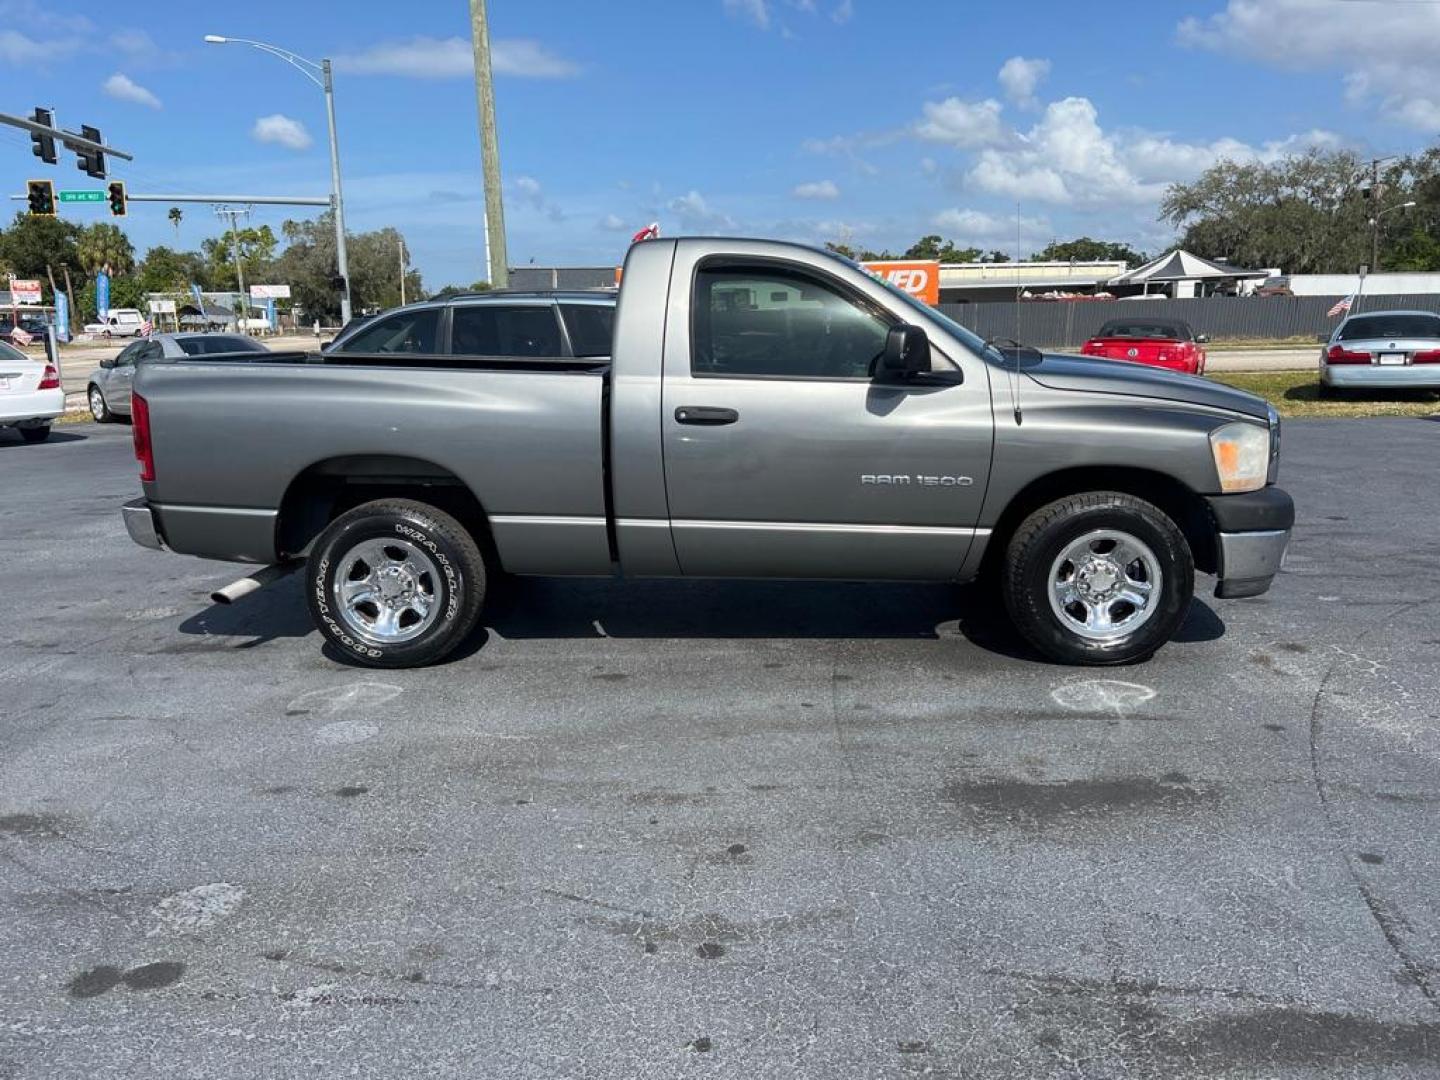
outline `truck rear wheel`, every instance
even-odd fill
[[[1150,502],[1119,492],[1091,492],[1070,496],[1041,507],[1024,520],[1009,541],[1003,578],[1004,602],[1018,630],[1038,650],[1061,663],[1095,665],[1117,664],[1147,657],[1174,635],[1189,609],[1194,587],[1194,559],[1184,535],[1168,516]]]
[[[436,662],[452,652],[475,628],[484,599],[487,573],[481,553],[471,534],[448,514],[420,502],[391,499],[365,503],[338,517],[316,541],[307,565],[307,598],[316,625],[349,659],[366,666],[396,668],[420,666]]]

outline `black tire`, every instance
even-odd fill
[[[451,516],[431,506],[411,500],[389,499],[365,503],[338,517],[315,542],[306,567],[308,604],[316,626],[345,657],[362,665],[380,668],[417,667],[437,662],[454,650],[475,629],[485,597],[487,574],[483,555],[471,534]],[[337,577],[354,567],[356,549],[366,541],[395,541],[385,549],[392,554],[406,550],[401,544],[417,550],[435,569],[413,580],[427,583],[430,603],[436,613],[431,623],[409,640],[388,642],[377,636],[367,636],[360,624],[366,620],[366,613],[343,608],[336,594]],[[378,604],[368,605],[378,613]]]
[[[1186,617],[1194,592],[1194,558],[1182,531],[1155,505],[1128,494],[1101,491],[1072,495],[1039,508],[1023,521],[1009,540],[1002,576],[1002,589],[1006,606],[1018,631],[1039,651],[1060,663],[1084,665],[1113,665],[1146,658],[1171,638]],[[1149,614],[1128,633],[1098,641],[1075,631],[1051,604],[1052,570],[1069,545],[1097,529],[1128,535],[1144,544],[1157,562],[1160,579],[1159,596]]]
[[[96,423],[110,423],[116,419],[115,413],[110,409],[101,389],[93,384],[87,389],[87,401],[92,416]]]
[[[39,443],[48,439],[51,433],[51,425],[46,424],[41,426],[25,427],[18,429],[23,440],[27,443]]]

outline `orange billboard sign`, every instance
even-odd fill
[[[873,276],[894,286],[927,304],[934,305],[939,303],[940,275],[940,265],[939,261],[910,260],[906,261],[877,261],[861,263],[862,267]]]

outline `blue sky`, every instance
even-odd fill
[[[1268,158],[1316,144],[1384,153],[1424,148],[1440,133],[1440,95],[1429,88],[1440,41],[1440,4],[1374,0],[1197,0],[1176,3],[971,0],[613,0],[490,0],[511,263],[605,264],[621,260],[631,232],[656,219],[665,234],[715,232],[902,247],[926,232],[1025,254],[1051,239],[1090,234],[1156,251],[1172,234],[1155,218],[1165,184],[1190,178],[1219,157]],[[0,0],[0,111],[25,114],[36,104],[54,105],[62,127],[91,123],[137,159],[113,169],[136,192],[328,193],[323,97],[295,71],[252,48],[201,44],[205,33],[257,38],[336,62],[336,96],[347,209],[351,230],[397,225],[429,287],[484,277],[478,139],[464,0],[331,4],[252,2],[230,9],[153,0],[137,5]],[[63,187],[95,186],[65,157],[52,169],[30,156],[25,134],[0,128],[0,175],[13,192],[30,176],[51,176]],[[139,249],[177,241],[163,205],[136,205],[125,225]],[[178,243],[192,248],[220,227],[206,208],[187,205]],[[257,209],[254,220],[278,225],[286,211]],[[66,210],[78,220],[109,220],[99,209]]]

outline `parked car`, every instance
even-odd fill
[[[108,339],[116,337],[139,336],[146,321],[137,309],[117,308],[109,311],[104,319],[85,324],[83,329],[84,333],[92,337],[102,337]]]
[[[1255,290],[1253,296],[1261,298],[1284,297],[1292,297],[1291,280],[1288,276],[1273,276],[1265,279]]]
[[[1204,374],[1206,359],[1204,346],[1209,340],[1207,336],[1194,334],[1189,325],[1179,320],[1140,316],[1110,320],[1103,325],[1098,333],[1083,344],[1081,354],[1150,365],[1193,375]]]
[[[0,342],[0,427],[15,427],[25,441],[32,443],[44,441],[50,434],[52,421],[64,412],[64,396],[57,368],[51,360],[30,357],[8,344]]]
[[[1320,352],[1320,387],[1326,392],[1343,389],[1419,389],[1440,390],[1440,315],[1428,311],[1369,311],[1351,315],[1342,321]]]
[[[270,353],[259,341],[240,334],[196,333],[158,334],[129,344],[114,357],[103,359],[87,381],[87,402],[96,422],[104,423],[131,414],[131,390],[136,371],[143,364],[190,357],[242,353]]]
[[[33,343],[38,344],[42,342],[48,331],[48,323],[45,318],[33,315],[20,315],[17,320],[10,312],[0,314],[0,339],[15,345],[23,344],[14,340],[12,336],[17,327],[31,338]]]
[[[131,538],[145,546],[221,559],[276,564],[267,578],[305,558],[309,610],[325,637],[355,662],[380,667],[414,666],[444,658],[475,628],[491,574],[958,580],[996,574],[1015,625],[1043,653],[1066,663],[1113,664],[1152,654],[1184,622],[1198,568],[1217,575],[1219,598],[1254,596],[1268,589],[1287,545],[1294,504],[1277,486],[1280,420],[1263,399],[1213,382],[1091,358],[997,349],[937,311],[824,250],[777,242],[698,238],[638,243],[628,252],[612,343],[592,335],[614,358],[586,356],[584,319],[605,322],[604,302],[462,298],[390,313],[357,332],[355,351],[273,354],[268,364],[211,364],[203,357],[141,367],[134,397],[134,436],[144,495],[122,509]],[[254,577],[221,591],[224,600],[259,584]]]
[[[500,291],[458,295],[411,305],[359,321],[354,319],[324,350],[327,354],[397,354],[527,358],[602,357],[610,356],[616,298],[614,290],[578,291]]]

